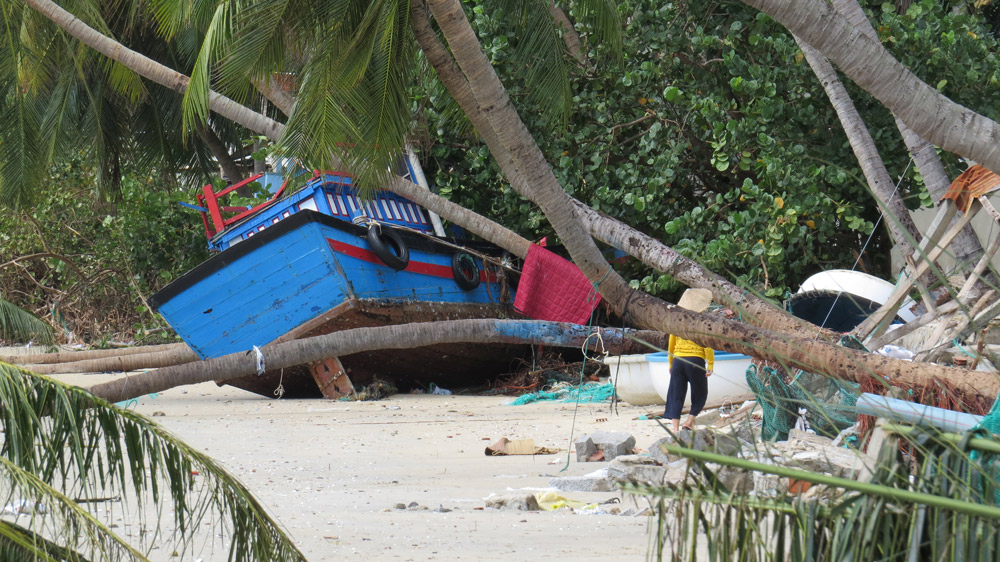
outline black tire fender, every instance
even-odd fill
[[[397,271],[405,269],[409,262],[409,251],[399,234],[388,228],[382,229],[379,225],[371,224],[368,230],[366,239],[371,249],[384,264]]]
[[[476,289],[481,283],[480,269],[473,256],[465,252],[456,252],[452,258],[452,271],[456,283],[462,290],[469,291]]]

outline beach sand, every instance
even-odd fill
[[[573,453],[566,464],[572,436],[599,431],[627,431],[642,452],[665,433],[655,421],[637,418],[656,407],[637,407],[622,403],[612,412],[610,404],[538,403],[521,406],[504,405],[513,398],[501,396],[396,395],[380,401],[270,400],[241,390],[210,383],[173,389],[130,406],[218,461],[257,496],[310,561],[355,560],[645,560],[650,549],[652,517],[576,512],[566,509],[548,512],[483,509],[488,495],[548,489],[551,477],[584,475],[608,466],[606,462],[577,462]],[[229,544],[207,523],[204,541],[195,552],[173,557],[170,545],[159,545],[151,554],[153,560],[225,561]],[[501,438],[533,439],[536,445],[561,451],[555,455],[485,456],[485,447]],[[595,493],[560,492],[565,498],[601,503],[618,497],[619,509],[639,511],[648,505],[644,498],[615,492]],[[119,375],[58,376],[66,382],[87,386]],[[125,520],[118,531],[127,536],[139,530]],[[415,502],[419,508],[397,509]]]

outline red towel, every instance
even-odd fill
[[[601,295],[595,292],[591,283],[575,264],[555,254],[536,245],[532,245],[527,254],[519,283],[517,288],[514,306],[516,310],[534,319],[585,324],[601,299]]]

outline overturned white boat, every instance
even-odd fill
[[[798,292],[790,298],[789,307],[792,314],[819,326],[840,332],[848,332],[883,305],[893,293],[894,287],[892,283],[862,272],[847,270],[829,270],[815,274],[802,283]],[[910,309],[914,303],[908,300],[900,308],[894,323],[901,323],[913,320],[915,316]]]

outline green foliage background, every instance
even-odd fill
[[[95,172],[81,158],[56,164],[35,192],[36,205],[26,210],[5,209],[0,215],[0,255],[19,259],[15,262],[0,259],[0,295],[85,341],[120,338],[127,339],[164,325],[161,318],[150,314],[142,299],[208,257],[203,230],[195,212],[178,205],[177,201],[193,201],[195,195],[155,177],[155,170],[143,176],[128,173],[123,179],[120,203],[114,204],[102,200],[96,193]]]
[[[577,69],[573,77],[573,110],[565,124],[547,116],[518,78],[527,69],[515,66],[516,40],[488,10],[475,10],[474,23],[488,54],[567,191],[589,205],[634,226],[737,283],[776,297],[796,288],[808,275],[828,268],[852,268],[864,247],[860,269],[888,278],[890,241],[882,228],[874,228],[879,214],[833,108],[792,37],[777,23],[739,2],[662,2],[635,0],[618,4],[625,27],[624,61],[610,65],[606,53],[590,51],[592,65]],[[882,39],[925,80],[989,116],[997,115],[996,101],[983,101],[996,86],[996,41],[980,15],[958,14],[930,1],[913,4],[905,15],[897,15],[893,4],[871,4]],[[430,173],[443,193],[536,239],[551,233],[541,214],[506,185],[484,146],[461,128],[443,97],[431,97],[425,115],[433,158]],[[899,193],[911,208],[931,204],[918,173],[912,167],[890,115],[864,92],[846,82],[894,178],[902,177]],[[654,293],[676,293],[681,287],[668,278],[631,265],[634,284]],[[947,160],[953,174],[965,167]]]

